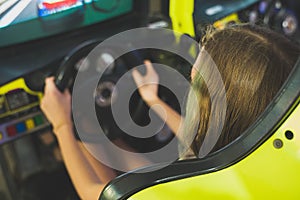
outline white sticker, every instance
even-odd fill
[[[216,6],[211,7],[207,9],[206,9],[205,13],[210,16],[214,15],[222,11],[223,11],[223,6],[219,5],[214,5]]]

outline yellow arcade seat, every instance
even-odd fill
[[[252,199],[286,199],[293,200],[300,199],[300,97],[300,58],[289,78],[276,97],[258,120],[236,140],[224,148],[201,159],[197,159],[182,161],[177,161],[164,168],[158,170],[145,173],[137,173],[133,172],[125,174],[111,181],[105,188],[99,198],[100,200],[111,199],[153,200],[160,199],[166,200],[170,199],[174,200],[179,199],[220,199],[224,200],[229,199],[247,200]],[[153,169],[158,166],[152,166]]]

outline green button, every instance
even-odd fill
[[[42,125],[44,123],[44,119],[43,119],[42,115],[38,115],[34,117],[34,122],[36,126]]]

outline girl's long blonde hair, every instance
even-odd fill
[[[288,76],[300,53],[299,46],[293,43],[283,36],[268,29],[252,25],[247,24],[243,25],[237,25],[220,30],[210,30],[202,40],[202,45],[218,69],[222,78],[225,87],[227,107],[225,113],[218,107],[219,99],[223,97],[220,94],[220,84],[212,79],[205,82],[201,74],[209,74],[212,68],[211,62],[207,62],[207,57],[203,56],[196,62],[194,68],[200,68],[202,73],[196,73],[191,86],[198,96],[198,101],[189,97],[187,103],[185,122],[182,131],[183,137],[189,138],[189,136],[196,128],[196,133],[193,137],[193,141],[190,147],[195,155],[198,155],[201,146],[207,134],[213,134],[207,132],[209,125],[218,123],[223,115],[224,121],[224,125],[212,151],[222,148],[240,136],[258,117],[262,113],[281,87]],[[218,125],[211,130],[219,131]],[[194,110],[197,106],[200,110]],[[208,88],[213,88],[209,92]],[[209,119],[211,115],[214,119]],[[199,120],[194,119],[199,118]]]

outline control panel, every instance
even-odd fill
[[[205,27],[209,24],[213,24],[217,28],[222,28],[229,24],[243,23],[258,24],[268,27],[282,34],[295,39],[299,39],[300,35],[299,22],[300,17],[299,12],[300,1],[294,0],[226,0],[228,1],[214,0],[209,1],[201,0],[191,1],[189,6],[194,8],[193,17],[196,35],[201,36],[205,30]]]
[[[42,96],[42,92],[35,92],[30,90],[26,85],[23,79],[21,78],[0,87],[0,144],[8,142],[30,133],[38,131],[49,126],[49,123],[41,111],[39,107],[39,103]]]

